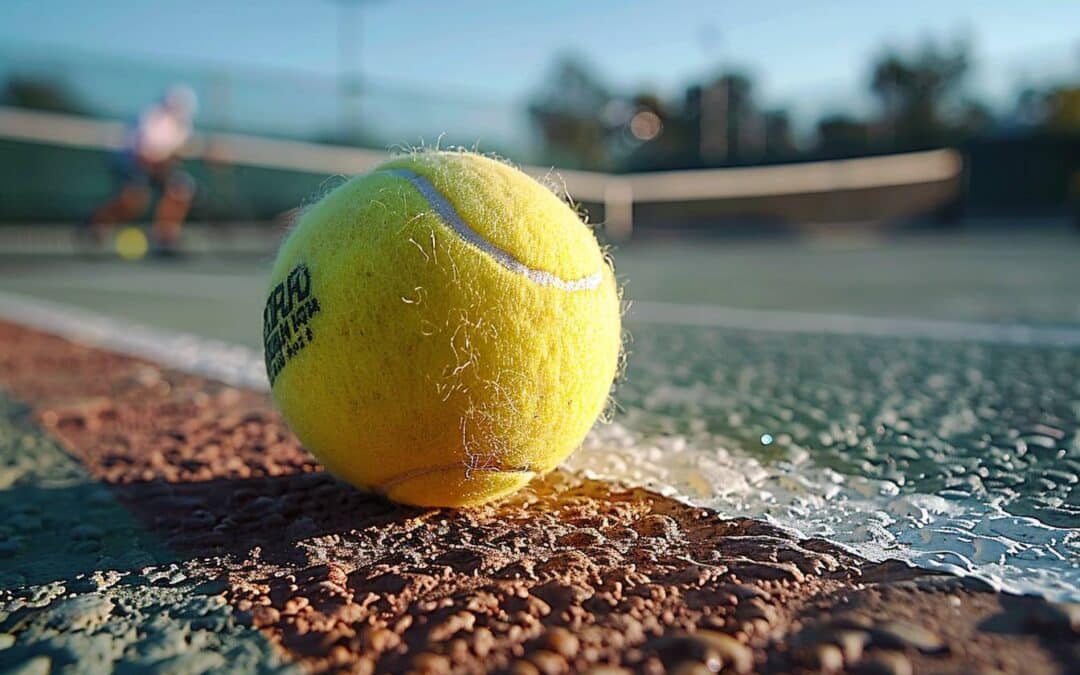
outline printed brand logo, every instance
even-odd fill
[[[286,279],[275,286],[268,296],[263,312],[263,334],[265,365],[271,386],[286,364],[316,338],[309,322],[320,310],[320,303],[312,292],[310,270],[302,263],[293,268]]]

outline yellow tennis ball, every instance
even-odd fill
[[[147,238],[141,229],[137,227],[124,227],[118,234],[115,241],[115,246],[117,254],[122,258],[128,260],[137,260],[143,258],[147,253],[149,246]]]
[[[275,399],[291,429],[330,471],[356,485],[379,492],[396,501],[423,506],[461,506],[481,503],[518,489],[536,475],[552,469],[579,445],[606,404],[621,349],[620,304],[614,276],[595,238],[571,208],[545,187],[508,165],[468,152],[421,152],[393,160],[338,187],[304,212],[282,245],[271,276],[263,318],[266,366]]]

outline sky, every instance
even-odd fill
[[[867,87],[869,63],[886,45],[911,50],[927,39],[971,41],[976,66],[969,80],[974,95],[1006,110],[1022,82],[1039,84],[1057,78],[1080,79],[1080,3],[1073,0],[907,0],[902,4],[855,0],[546,0],[457,0],[0,0],[0,76],[40,59],[100,115],[129,118],[162,91],[165,79],[190,81],[204,98],[200,123],[252,132],[316,138],[342,118],[336,78],[344,61],[366,79],[364,104],[353,113],[380,142],[429,142],[449,131],[448,141],[484,141],[501,151],[529,136],[524,102],[544,81],[559,55],[575,54],[616,90],[631,94],[643,90],[677,100],[687,85],[700,82],[727,68],[751,74],[760,106],[787,109],[801,134],[825,114],[870,112],[874,104]],[[345,53],[338,49],[341,34],[356,36]],[[228,82],[227,93],[211,101],[217,81]]]
[[[27,45],[185,64],[194,63],[290,70],[333,75],[339,67],[337,20],[344,10],[358,16],[360,42],[351,57],[362,72],[383,81],[502,99],[520,99],[540,83],[556,55],[572,51],[593,64],[599,75],[624,88],[643,86],[670,93],[726,64],[748,69],[758,77],[767,96],[806,96],[816,89],[850,90],[865,83],[867,62],[885,43],[911,47],[927,36],[946,39],[960,35],[971,38],[986,73],[975,73],[989,86],[1035,73],[1047,63],[1080,62],[1080,2],[1065,0],[908,0],[903,3],[881,3],[862,0],[791,1],[617,0],[549,0],[545,2],[366,0],[182,0],[4,0],[0,9],[0,44],[10,49]]]

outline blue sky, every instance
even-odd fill
[[[970,35],[982,66],[976,79],[988,88],[1002,88],[1018,78],[1080,60],[1080,1],[927,0],[881,3],[863,0],[710,2],[702,0],[589,0],[536,2],[373,0],[361,4],[360,70],[384,80],[503,99],[519,98],[538,84],[556,53],[571,51],[584,55],[606,79],[625,87],[646,85],[668,93],[726,63],[749,68],[759,79],[767,96],[779,99],[814,95],[817,90],[842,92],[862,86],[868,59],[884,44],[913,45],[926,36]],[[338,65],[336,21],[340,6],[329,0],[162,0],[4,0],[0,12],[0,42],[10,49],[25,45],[81,50],[174,63],[209,63],[334,74]]]
[[[459,0],[347,0],[359,18],[360,44],[353,57],[368,80],[362,103],[350,113],[378,144],[454,142],[526,156],[534,139],[523,102],[543,80],[557,55],[571,51],[586,60],[605,81],[629,94],[644,87],[662,95],[678,96],[684,87],[732,66],[752,74],[762,106],[787,108],[801,133],[823,115],[839,112],[867,113],[873,104],[866,87],[868,62],[887,44],[911,49],[929,36],[943,41],[962,36],[971,40],[977,65],[970,82],[976,94],[1004,108],[1013,100],[1018,84],[1068,76],[1080,80],[1080,2],[1063,0],[908,0],[899,4],[867,0],[753,0],[724,2],[703,0]],[[199,124],[259,133],[318,138],[340,125],[342,100],[337,94],[339,0],[0,0],[0,74],[43,67],[99,115],[129,118],[173,81],[189,81],[201,94]]]

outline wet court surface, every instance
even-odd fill
[[[636,244],[615,253],[629,299],[642,301],[628,316],[628,369],[618,389],[612,426],[600,428],[570,465],[600,475],[671,489],[729,515],[761,516],[801,532],[856,546],[862,553],[905,557],[922,565],[975,574],[1007,587],[1075,598],[1080,587],[1080,431],[1080,338],[1080,275],[1074,272],[1080,240],[1064,233],[1023,238],[957,237],[779,243]],[[256,361],[265,260],[189,260],[134,263],[53,261],[9,267],[0,276],[0,289],[84,308],[149,325],[247,345]],[[752,312],[731,325],[723,312],[692,325],[669,325],[664,316],[693,314],[695,304]],[[1053,331],[1028,344],[1009,330],[1018,325]],[[898,323],[861,335],[860,317],[885,318]],[[857,319],[839,334],[828,329],[834,321]],[[919,328],[902,337],[889,337],[888,328]],[[1000,330],[975,330],[990,321]],[[807,326],[802,316],[820,317]]]
[[[891,560],[877,565],[820,539],[803,539],[756,519],[732,519],[649,492],[555,471],[506,501],[472,510],[424,510],[397,506],[333,480],[303,451],[261,394],[0,322],[0,501],[13,516],[0,530],[0,665],[38,672],[276,672],[297,664],[307,670],[347,669],[351,672],[583,672],[596,665],[649,673],[682,671],[781,672],[845,669],[860,672],[1064,672],[1076,659],[1075,606],[995,593],[987,583],[920,570]],[[586,458],[625,439],[618,423],[590,442]],[[675,454],[687,448],[674,428],[663,437]],[[644,439],[623,455],[628,459],[653,441]]]

